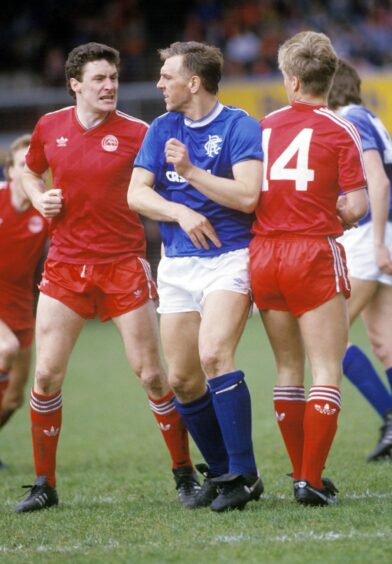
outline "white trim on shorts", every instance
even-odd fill
[[[158,267],[157,279],[158,283],[159,305],[157,312],[161,314],[197,311],[202,314],[203,305],[207,295],[216,290],[226,290],[246,295],[251,293],[249,267],[249,248],[244,248],[238,250],[226,252],[214,257],[201,257],[197,256],[179,257],[162,257]]]
[[[349,277],[355,278],[361,280],[373,281],[392,286],[392,275],[388,275],[381,271],[377,265],[376,261],[373,236],[373,226],[371,221],[345,232],[338,240],[344,246],[346,254]],[[392,222],[388,221],[386,226],[385,235],[385,241],[392,257]]]

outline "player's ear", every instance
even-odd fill
[[[199,90],[201,85],[201,81],[200,77],[196,75],[192,75],[189,80],[189,84],[190,92],[193,94],[197,93]]]
[[[293,90],[294,92],[298,92],[300,88],[300,82],[298,78],[299,77],[293,76],[291,79]]]
[[[81,84],[77,79],[72,77],[71,79],[70,77],[70,86],[74,93],[80,92],[80,84]]]

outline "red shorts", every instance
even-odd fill
[[[33,308],[31,303],[23,304],[23,306],[4,293],[1,295],[0,308],[0,319],[5,323],[18,339],[20,344],[21,349],[29,348],[32,344],[34,335],[34,326],[35,322],[32,311]]]
[[[132,257],[120,262],[101,264],[71,264],[47,259],[42,279],[39,288],[41,292],[65,304],[85,319],[94,318],[98,315],[102,321],[121,315],[138,308],[151,299],[157,299],[157,292],[151,273],[150,265],[144,258]]]
[[[345,254],[343,246],[331,237],[314,237],[287,235],[274,237],[266,237],[256,236],[252,241],[250,247],[250,261],[251,283],[254,300],[259,309],[270,309],[291,312],[294,316],[298,316],[323,304],[342,291],[347,299],[350,295],[350,287],[347,271]]]

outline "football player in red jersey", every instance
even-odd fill
[[[34,274],[44,255],[48,232],[47,221],[32,207],[23,190],[21,180],[25,163],[25,158],[31,138],[28,133],[17,138],[10,147],[6,160],[4,169],[6,180],[0,183],[0,428],[4,425],[15,411],[23,404],[25,386],[28,378],[31,360],[31,348],[34,330],[34,317],[33,313],[34,297]]]
[[[86,319],[99,316],[102,321],[112,319],[122,337],[127,357],[148,395],[149,401],[171,455],[174,475],[180,499],[185,505],[200,487],[190,460],[187,432],[175,407],[159,352],[157,321],[154,302],[156,292],[149,265],[145,258],[145,237],[140,217],[127,206],[127,190],[134,160],[148,127],[146,123],[117,110],[118,78],[120,59],[118,51],[106,45],[89,42],[70,51],[65,67],[68,89],[77,104],[43,116],[36,125],[27,157],[23,185],[35,208],[50,221],[51,243],[41,283],[37,312],[36,335],[37,360],[30,407],[36,481],[24,500],[15,507],[17,512],[35,511],[58,504],[55,473],[57,445],[61,427],[62,407],[61,389],[70,355]],[[53,188],[46,191],[42,176],[49,167],[52,171]]]
[[[368,208],[360,138],[354,126],[327,109],[327,96],[337,64],[337,57],[328,38],[323,33],[301,32],[285,42],[279,50],[278,60],[290,104],[262,119],[264,162],[264,178],[254,226],[255,237],[250,246],[252,287],[256,304],[259,310],[275,356],[278,375],[274,395],[276,416],[292,464],[295,500],[310,505],[323,505],[337,503],[336,489],[331,481],[321,476],[336,430],[340,404],[341,367],[348,336],[348,321],[346,299],[350,293],[343,247],[335,240],[343,231],[343,225],[352,227]],[[309,361],[313,381],[306,403],[304,391],[304,370],[305,356]]]

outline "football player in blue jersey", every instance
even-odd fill
[[[370,211],[359,223],[358,228],[347,231],[340,240],[344,244],[346,252],[352,291],[349,301],[349,312],[351,324],[360,314],[364,321],[374,353],[384,366],[390,388],[392,388],[392,349],[391,345],[392,323],[392,206],[391,197],[392,175],[392,140],[386,129],[378,117],[362,105],[360,87],[361,81],[356,69],[346,62],[340,59],[329,96],[329,106],[355,125],[359,131],[362,141],[370,204]],[[343,363],[343,373],[359,390],[383,419],[383,423],[379,442],[367,459],[371,461],[390,455],[392,451],[392,396],[368,358],[362,350],[354,344],[350,344],[346,352]]]
[[[191,41],[174,43],[160,52],[162,66],[157,87],[163,94],[167,112],[153,121],[134,164],[134,168],[127,199],[131,209],[159,222],[164,248],[158,271],[162,342],[168,365],[170,383],[176,395],[176,405],[189,431],[207,463],[198,467],[206,479],[200,492],[196,493],[192,507],[210,506],[212,510],[220,512],[232,509],[242,509],[248,501],[258,500],[263,491],[254,456],[251,429],[251,401],[243,372],[235,366],[235,351],[245,325],[251,305],[249,271],[249,245],[253,212],[261,190],[262,168],[261,131],[258,122],[241,109],[222,105],[217,97],[223,62],[222,52],[215,47]]]

